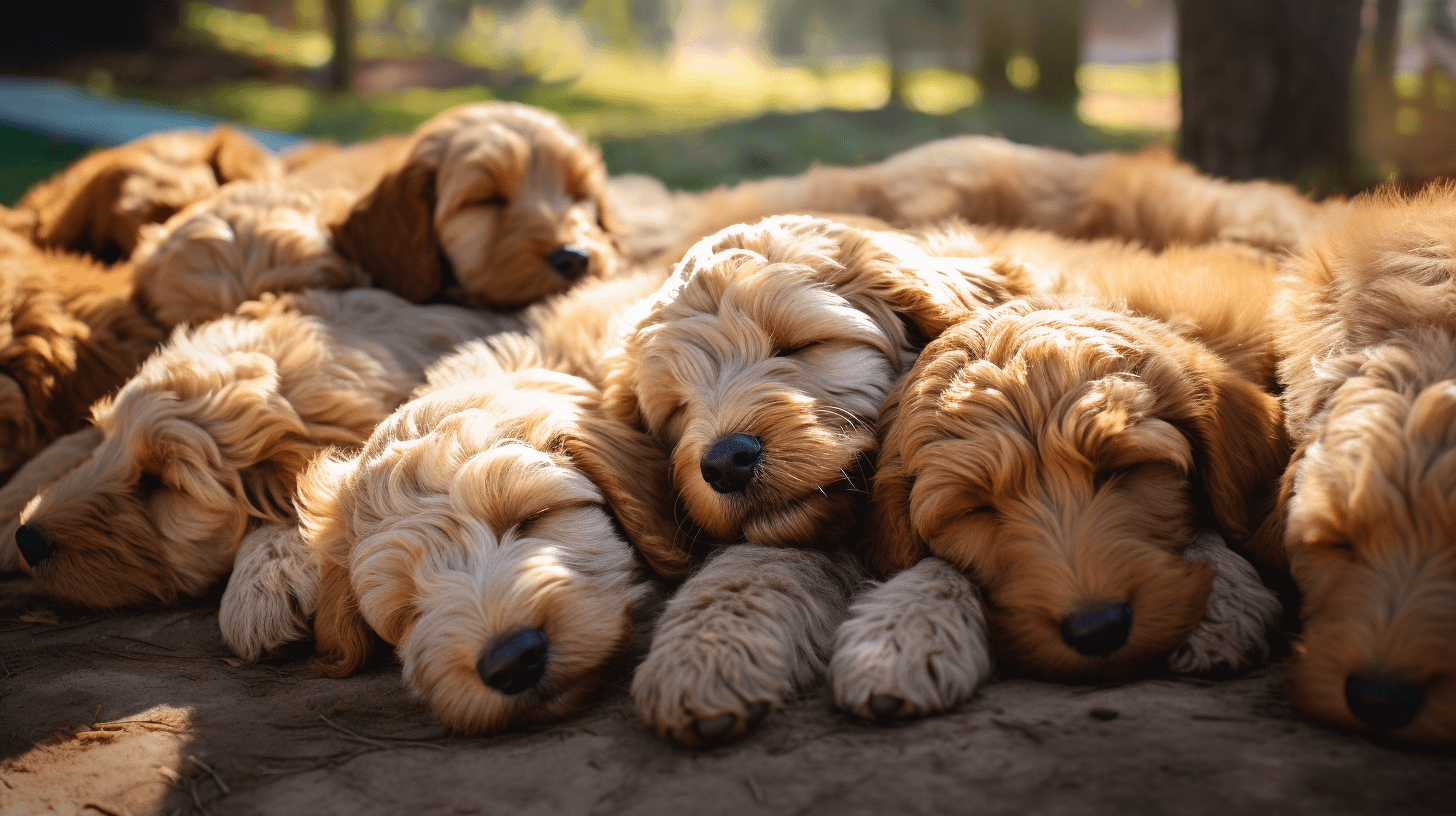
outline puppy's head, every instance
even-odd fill
[[[874,428],[881,402],[927,338],[1016,288],[1021,271],[981,259],[932,257],[900,235],[855,229],[821,219],[792,216],[731,228],[698,243],[659,292],[656,303],[628,340],[608,380],[608,398],[617,413],[639,424],[671,450],[673,489],[692,521],[718,540],[746,537],[758,544],[803,545],[836,533],[862,502],[865,472],[875,452]]]
[[[136,301],[142,310],[164,325],[194,324],[232,313],[241,303],[261,297],[266,292],[296,291],[311,288],[341,288],[362,283],[358,269],[334,250],[329,229],[330,212],[346,208],[340,194],[269,183],[242,182],[226,186],[214,196],[189,206],[160,225],[148,225],[133,256]]]
[[[1293,260],[1281,379],[1285,381],[1291,432],[1299,446],[1280,495],[1287,509],[1283,540],[1285,556],[1302,596],[1304,629],[1287,677],[1292,700],[1306,713],[1339,725],[1385,732],[1402,739],[1445,744],[1456,742],[1456,439],[1456,274],[1456,187],[1436,186],[1406,200],[1379,193],[1354,201],[1350,214]]]
[[[212,194],[221,185],[233,180],[274,178],[282,173],[281,161],[243,132],[226,125],[207,132],[185,130],[151,134],[115,148],[95,152],[29,192],[16,209],[35,213],[34,238],[40,245],[88,252],[109,261],[130,257],[143,225],[163,222],[181,209]]]
[[[221,352],[180,329],[165,348],[152,357],[113,399],[101,400],[93,410],[93,420],[105,438],[86,461],[35,499],[24,510],[15,540],[40,589],[52,597],[96,609],[199,594],[228,571],[238,542],[257,521],[281,522],[292,516],[289,498],[296,474],[319,443],[312,439],[329,429],[307,425],[280,392],[280,367],[273,357],[251,351]],[[284,329],[282,319],[213,324],[210,329],[234,337],[283,332],[299,347],[307,348],[310,339]]]
[[[606,202],[606,173],[599,154],[549,112],[521,104],[492,102],[454,108],[421,126],[402,165],[391,170],[335,230],[340,250],[370,272],[376,282],[413,301],[424,300],[441,293],[467,305],[514,309],[564,290],[583,278],[610,276],[619,263]]]
[[[1005,657],[1035,671],[1064,676],[1126,671],[1181,645],[1202,618],[1214,571],[1181,555],[1199,526],[1214,526],[1234,541],[1246,539],[1262,495],[1271,491],[1284,459],[1276,400],[1239,378],[1203,347],[1182,338],[1155,321],[1091,308],[1061,308],[1056,300],[1018,300],[957,326],[927,347],[908,378],[890,395],[881,418],[883,441],[865,544],[871,565],[889,573],[912,565],[926,552],[948,560],[976,579],[984,594],[993,638]]]
[[[452,730],[472,733],[495,731],[517,723],[554,719],[578,710],[624,650],[648,591],[628,537],[635,542],[673,534],[665,509],[643,516],[641,509],[662,500],[663,456],[639,432],[599,416],[595,391],[582,380],[544,370],[530,369],[444,388],[409,403],[380,426],[357,457],[319,457],[300,480],[299,499],[305,535],[319,555],[323,576],[315,627],[319,669],[334,677],[357,670],[370,653],[370,630],[397,647],[407,683]],[[681,574],[684,563],[658,562],[658,570]]]

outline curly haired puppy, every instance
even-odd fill
[[[53,598],[93,608],[107,608],[200,593],[229,572],[241,541],[265,527],[291,523],[294,482],[311,455],[327,445],[358,445],[422,380],[425,367],[461,342],[515,324],[508,319],[449,306],[413,307],[385,291],[359,289],[287,295],[244,305],[238,314],[194,329],[181,328],[114,397],[96,404],[92,419],[105,438],[86,461],[32,501],[22,515],[14,540],[40,590]]]
[[[863,167],[813,167],[801,176],[756,180],[699,194],[677,194],[684,241],[732,224],[778,214],[812,212],[852,213],[876,217],[901,228],[919,227],[957,216],[975,224],[1035,228],[1078,239],[1110,237],[1132,240],[1153,248],[1218,241],[1235,242],[1274,252],[1296,247],[1337,204],[1311,202],[1289,186],[1262,181],[1230,182],[1204,176],[1160,147],[1133,153],[1112,152],[1081,155],[984,136],[960,136],[927,143]]]
[[[1428,743],[1456,744],[1456,187],[1444,185],[1407,199],[1381,192],[1354,201],[1350,213],[1290,263],[1290,294],[1283,304],[1282,377],[1287,426],[1297,448],[1280,493],[1287,523],[1276,556],[1286,561],[1302,594],[1303,633],[1287,676],[1294,704],[1311,716],[1343,726],[1385,732],[1397,738]]]
[[[550,112],[517,103],[491,102],[460,106],[419,126],[402,161],[385,173],[377,186],[360,200],[335,230],[338,250],[368,271],[376,283],[414,302],[441,294],[468,305],[513,309],[566,289],[584,278],[611,276],[619,264],[607,210],[605,169],[599,154]]]
[[[163,330],[142,314],[127,300],[127,269],[106,267],[87,256],[38,248],[19,235],[0,228],[0,481],[56,437],[80,429],[86,422],[91,404],[118,388],[164,338]]]
[[[1022,291],[1023,270],[979,258],[935,257],[903,235],[852,228],[822,219],[790,216],[732,228],[703,240],[690,251],[628,340],[608,377],[608,403],[623,417],[643,427],[670,452],[671,482],[680,517],[697,527],[705,544],[725,545],[670,599],[632,687],[638,710],[658,732],[688,744],[718,741],[738,734],[822,673],[835,627],[844,614],[844,591],[859,575],[836,544],[853,524],[876,445],[874,430],[881,402],[927,339],[979,310]]]
[[[1193,671],[1243,667],[1266,651],[1265,634],[1280,608],[1253,570],[1218,539],[1245,542],[1259,526],[1287,456],[1277,400],[1204,345],[1151,318],[1039,297],[1013,301],[958,325],[927,346],[912,371],[887,399],[881,414],[882,443],[864,545],[870,566],[887,573],[910,568],[929,553],[965,572],[981,588],[997,655],[1034,671],[1066,678],[1129,671],[1170,651],[1174,670]],[[1218,532],[1195,539],[1202,526]]]
[[[242,131],[229,126],[219,126],[209,131],[181,130],[150,134],[117,147],[94,152],[29,191],[16,208],[34,214],[33,239],[41,246],[87,252],[108,261],[124,260],[132,254],[143,225],[162,222],[192,203],[210,196],[222,185],[235,180],[264,180],[280,176],[284,166],[273,154]]]
[[[133,256],[134,298],[142,310],[164,325],[195,324],[230,314],[245,301],[254,300],[267,293],[360,286],[369,282],[356,266],[335,251],[329,227],[355,200],[343,191],[327,187],[309,188],[287,182],[237,182],[175,214],[162,225],[148,225]]]
[[[319,457],[302,478],[299,492],[303,528],[323,568],[315,626],[318,668],[336,678],[356,671],[370,655],[374,633],[396,647],[407,684],[451,730],[466,733],[492,732],[519,723],[556,719],[580,709],[614,662],[629,651],[633,630],[659,595],[639,555],[661,575],[681,575],[687,562],[671,541],[675,532],[667,503],[664,454],[646,436],[603,413],[598,389],[580,378],[543,368],[524,337],[504,335],[489,343],[470,343],[431,372],[429,386],[379,426],[361,451]]]

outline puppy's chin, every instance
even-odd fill
[[[1088,586],[1060,565],[1018,562],[1010,567],[1016,575],[985,592],[990,630],[998,653],[1011,662],[1035,673],[1064,678],[1109,676],[1133,672],[1182,645],[1202,619],[1214,576],[1212,568],[1202,563],[1191,563],[1175,553],[1151,550],[1113,569],[1098,570],[1096,587]],[[1083,649],[1075,648],[1066,636],[1066,621],[1115,604],[1126,604],[1118,618],[1130,611],[1130,626],[1125,629],[1125,642],[1114,636],[1112,644],[1098,643],[1095,637],[1085,640]]]
[[[142,514],[129,508],[112,506],[108,515],[109,525],[58,523],[48,523],[44,516],[37,520],[21,517],[55,546],[55,554],[32,567],[22,560],[22,569],[31,574],[43,594],[58,601],[99,610],[171,601],[183,593],[177,582],[177,574],[156,542],[157,534]]]
[[[473,577],[464,573],[434,574],[413,605],[423,611],[404,635],[399,646],[407,687],[423,699],[447,727],[459,733],[489,733],[519,724],[557,720],[582,709],[614,663],[628,651],[631,631],[628,597],[566,570],[550,555],[538,555],[522,562],[507,585],[494,584],[483,594]],[[485,683],[480,665],[482,658],[517,634],[534,630],[545,642],[545,668],[535,683],[518,690],[493,688]]]
[[[514,310],[567,290],[585,280],[612,276],[617,271],[617,251],[609,238],[599,231],[561,238],[552,230],[544,234],[539,230],[511,230],[509,222],[500,221],[488,208],[474,208],[453,214],[441,223],[440,232],[443,260],[449,264],[444,285],[448,298],[464,305],[504,310]],[[551,260],[554,253],[567,244],[587,254],[585,266],[565,274],[553,267]]]

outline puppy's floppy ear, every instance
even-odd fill
[[[111,236],[114,230],[111,205],[119,195],[126,174],[117,149],[94,152],[57,175],[31,189],[17,206],[17,210],[33,212],[33,241],[42,246],[79,250],[105,256],[124,254],[125,250]]]
[[[440,256],[442,251],[433,220],[440,157],[422,145],[414,150],[404,165],[385,174],[374,189],[357,202],[343,222],[333,227],[337,250],[369,272],[375,283],[412,302],[421,302],[435,295],[441,288],[444,276]]]
[[[641,432],[612,418],[588,413],[583,415],[578,423],[561,437],[562,448],[575,464],[605,495],[613,513],[626,532],[628,538],[654,572],[666,578],[685,578],[693,564],[686,542],[680,540],[674,519],[666,453]]]
[[[1210,353],[1203,352],[1193,361],[1199,378],[1204,380],[1205,403],[1191,410],[1188,429],[1195,440],[1196,472],[1219,532],[1229,541],[1249,542],[1273,508],[1278,483],[1292,452],[1284,427],[1278,399],[1237,374]]]
[[[881,442],[871,489],[871,498],[866,514],[866,522],[858,545],[867,566],[881,576],[889,576],[912,567],[928,554],[925,544],[914,531],[910,516],[910,494],[914,483],[904,466],[903,454],[904,434],[898,420],[902,401],[906,391],[914,379],[913,375],[902,380],[890,393],[881,410],[878,425]]]
[[[314,616],[315,670],[324,676],[338,678],[355,673],[367,662],[374,650],[374,637],[360,610],[358,598],[352,586],[349,570],[352,543],[347,532],[348,521],[340,500],[340,491],[354,464],[325,451],[315,459],[299,478],[296,492],[302,533],[320,570],[320,586]]]
[[[219,125],[212,130],[209,151],[209,161],[220,185],[235,180],[264,180],[278,177],[282,172],[282,161],[242,130],[229,125]]]

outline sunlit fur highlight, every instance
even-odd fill
[[[291,499],[296,477],[313,453],[327,445],[356,445],[423,380],[424,367],[458,343],[515,324],[503,318],[454,307],[412,307],[386,291],[361,289],[282,296],[245,304],[238,314],[194,329],[181,328],[113,398],[96,404],[92,420],[106,437],[88,460],[28,505],[21,519],[57,547],[57,553],[31,571],[41,591],[54,598],[95,609],[199,594],[228,572],[240,539],[261,524],[287,522],[293,515]]]
[[[591,257],[584,277],[608,277],[617,271],[619,263],[606,201],[606,173],[599,154],[552,113],[519,103],[489,102],[456,107],[419,126],[401,159],[335,228],[338,250],[369,272],[376,283],[416,302],[441,294],[468,305],[515,309],[575,284],[550,266],[547,259],[561,246],[577,246]],[[447,282],[451,272],[458,283]]]
[[[1215,570],[1181,556],[1200,526],[1214,527],[1232,542],[1244,542],[1258,527],[1286,455],[1276,401],[1212,352],[1158,321],[1045,297],[1012,302],[955,327],[927,346],[913,370],[886,402],[881,417],[882,446],[864,547],[871,565],[888,574],[909,567],[929,552],[967,572],[984,593],[991,633],[1001,657],[1032,670],[1055,676],[1088,676],[1129,671],[1182,645],[1203,618]],[[1134,608],[1128,642],[1105,658],[1083,656],[1062,641],[1060,622],[1081,608],[1120,601]]]
[[[189,206],[162,224],[147,226],[133,258],[134,297],[143,311],[164,325],[196,324],[232,313],[241,303],[272,293],[357,286],[369,282],[356,266],[335,251],[329,226],[353,201],[347,194],[327,188],[313,189],[277,182],[240,182],[227,185],[214,196]]]
[[[1407,683],[1425,690],[1425,701],[1412,723],[1388,733],[1403,740],[1456,744],[1456,350],[1456,186],[1440,185],[1407,199],[1382,191],[1355,200],[1350,213],[1289,263],[1288,295],[1282,306],[1281,372],[1289,433],[1298,447],[1281,492],[1286,525],[1277,557],[1287,562],[1302,595],[1304,627],[1288,676],[1290,695],[1299,709],[1322,720],[1353,728],[1366,727],[1347,708],[1344,683],[1349,675]]]
[[[108,261],[126,260],[135,249],[143,225],[162,222],[189,205],[212,195],[221,185],[234,180],[266,180],[281,175],[284,166],[272,153],[237,128],[222,125],[209,131],[179,130],[150,134],[116,147],[94,152],[29,191],[16,208],[34,215],[33,239],[41,246],[90,253]]]
[[[876,447],[874,429],[881,402],[924,342],[960,320],[1022,291],[1026,276],[1019,266],[983,257],[973,240],[966,248],[976,254],[960,257],[947,242],[935,256],[908,236],[792,215],[726,229],[691,248],[626,342],[608,374],[607,401],[620,416],[642,427],[670,451],[677,520],[707,544],[731,544],[681,587],[659,619],[653,647],[634,677],[633,694],[639,711],[656,731],[686,744],[703,744],[738,735],[799,688],[822,677],[834,630],[845,614],[845,596],[862,575],[838,548],[864,501],[864,481]],[[718,494],[702,478],[699,461],[715,440],[737,432],[759,437],[764,451],[753,479],[742,493]]]
[[[80,429],[86,423],[92,403],[117,389],[165,337],[163,330],[135,308],[128,298],[128,270],[124,267],[107,267],[84,255],[38,248],[16,233],[0,228],[0,481],[59,435]]]
[[[385,420],[357,454],[338,453],[316,460],[299,485],[303,527],[324,571],[316,624],[317,664],[326,676],[343,676],[358,669],[370,653],[372,632],[397,647],[407,687],[425,701],[445,725],[460,733],[487,733],[525,722],[559,719],[580,709],[616,660],[628,651],[634,621],[640,621],[656,594],[631,543],[674,534],[666,504],[664,456],[640,432],[602,414],[598,389],[580,378],[533,366],[541,360],[525,337],[505,335],[490,343],[469,344],[432,371],[430,388]],[[535,687],[509,696],[484,684],[476,663],[492,647],[526,626],[542,629],[548,641],[546,673]],[[681,575],[685,561],[647,562],[664,574]]]
[[[1078,155],[1056,149],[1017,144],[997,137],[967,135],[932,141],[863,167],[816,166],[798,176],[757,180],[701,193],[678,193],[675,199],[684,238],[689,240],[732,224],[787,213],[851,213],[875,217],[899,228],[921,227],[958,216],[969,223],[1034,228],[1077,239],[1119,238],[1155,248],[1219,241],[1240,243],[1266,251],[1293,249],[1342,203],[1314,203],[1287,185],[1261,181],[1231,182],[1201,175],[1160,146],[1133,153],[1110,152]]]

